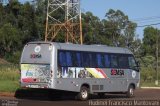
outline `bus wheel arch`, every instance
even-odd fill
[[[77,96],[77,99],[83,101],[88,100],[90,92],[90,88],[89,84],[82,84],[80,88],[80,91]]]
[[[126,93],[126,95],[129,99],[130,98],[134,97],[135,93],[134,95],[135,88],[135,84],[131,83],[128,87],[128,89]]]

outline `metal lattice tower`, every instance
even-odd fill
[[[61,35],[65,37],[65,42],[79,43],[81,44],[83,43],[82,36],[82,30],[81,17],[80,4],[80,0],[48,0],[47,12],[46,23],[45,41],[53,41],[55,40],[57,36]],[[58,17],[57,15],[58,13]]]

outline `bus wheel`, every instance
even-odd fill
[[[135,97],[134,96],[134,89],[133,85],[130,85],[127,92],[126,96],[129,98]]]
[[[80,92],[79,91],[77,98],[78,96],[78,99],[83,101],[88,100],[89,96],[89,88],[85,87],[87,86],[82,86]]]

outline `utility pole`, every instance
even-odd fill
[[[46,23],[45,40],[46,41],[55,41],[56,37],[62,35],[60,36],[64,36],[65,40],[65,42],[69,42],[83,44],[82,31],[81,13],[80,8],[80,0],[48,0],[47,12]],[[57,16],[58,15],[60,16]]]
[[[159,34],[160,34],[158,30],[157,29],[157,33],[156,46],[156,59],[157,57],[156,66],[156,78],[155,85],[158,85],[158,81],[159,81],[158,76],[159,72],[158,74],[159,67],[158,63],[159,61],[158,56],[159,58],[158,52],[159,54],[159,46],[158,48],[159,44]]]

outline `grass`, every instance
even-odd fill
[[[4,80],[2,81],[0,81],[0,92],[15,92],[19,87],[19,82],[18,81]]]
[[[141,82],[141,87],[160,87],[160,83],[159,81],[159,85],[155,85],[155,82]]]
[[[0,82],[2,80],[6,80],[17,81],[19,79],[20,75],[19,74],[19,70],[17,65],[0,65]]]
[[[18,66],[16,65],[12,65],[8,64],[6,65],[0,65],[0,92],[15,92],[18,87],[19,89],[19,78],[20,78]]]

